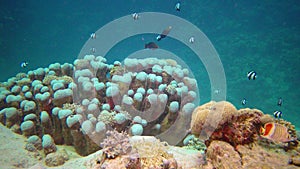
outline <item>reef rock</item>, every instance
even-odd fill
[[[210,145],[207,150],[207,158],[209,158],[212,162],[214,167],[220,169],[241,169],[242,167],[242,160],[238,152],[235,151],[233,147],[229,144],[225,142],[221,141],[212,141]]]
[[[45,164],[50,167],[63,165],[68,159],[69,161],[69,157],[66,151],[64,149],[53,153],[48,154],[45,159]]]
[[[241,144],[247,144],[253,142],[257,137],[259,129],[261,125],[260,118],[263,114],[260,110],[254,109],[242,109],[238,110],[230,103],[225,101],[217,102],[212,101],[200,106],[195,109],[192,116],[191,127],[191,132],[196,136],[198,136],[202,139],[207,140],[206,144],[208,145],[213,140],[220,140],[225,141],[229,143],[234,146]]]
[[[297,166],[300,166],[300,156],[296,156],[298,157],[293,157],[291,162],[293,162],[291,163]]]
[[[282,150],[280,151],[279,149],[275,151],[271,149],[267,149],[257,144],[252,144],[251,146],[249,145],[238,145],[236,148],[237,152],[241,155],[244,169],[252,168],[257,169],[265,168],[276,169],[280,168],[281,169],[285,169],[289,168],[290,169],[296,168],[298,167],[289,164],[290,162],[290,157],[287,153]]]

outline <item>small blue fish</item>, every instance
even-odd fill
[[[242,105],[246,105],[247,101],[246,98],[243,98],[241,102]]]
[[[280,97],[278,100],[277,105],[280,106],[282,105],[283,101],[284,100]]]
[[[28,63],[29,62],[23,61],[25,62],[21,62],[20,66],[23,68],[27,67]]]
[[[275,111],[273,114],[275,118],[281,118],[282,116],[282,111]]]

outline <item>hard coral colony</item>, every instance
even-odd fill
[[[289,163],[298,165],[300,151],[296,137],[296,130],[292,124],[281,119],[275,119],[271,116],[263,114],[260,110],[247,108],[238,110],[231,103],[224,101],[217,102],[213,101],[197,107],[193,104],[197,102],[197,81],[191,77],[189,71],[178,64],[175,60],[151,58],[141,59],[125,59],[123,64],[117,61],[111,65],[106,63],[106,59],[100,56],[87,55],[83,58],[75,60],[73,64],[52,64],[47,68],[40,68],[36,70],[18,74],[6,82],[0,84],[0,122],[11,130],[28,138],[26,149],[32,152],[43,150],[46,165],[51,166],[62,165],[68,158],[65,152],[59,152],[57,145],[73,145],[78,154],[86,156],[102,148],[101,153],[91,160],[86,162],[85,166],[89,168],[195,168],[246,168],[253,165],[253,161],[264,159],[257,166],[271,168],[275,165],[282,167],[288,167]],[[169,139],[175,143],[174,139],[179,139],[179,144],[185,145],[181,147],[175,147],[149,136],[155,136],[164,133],[171,133]],[[285,151],[293,152],[289,154],[280,154],[287,161],[283,164],[272,161],[280,155],[268,151],[275,144],[276,151],[282,150],[282,143]],[[179,123],[179,128],[190,127],[189,133],[185,130],[173,132]],[[55,152],[59,154],[55,163],[51,163]],[[179,138],[179,134],[183,134],[186,138]],[[277,130],[273,127],[277,125]]]
[[[106,59],[100,56],[87,55],[82,59],[75,60],[73,64],[66,63],[62,65],[58,63],[52,64],[47,68],[40,68],[30,71],[26,74],[22,73],[16,76],[11,78],[6,82],[1,83],[0,92],[0,120],[2,124],[27,137],[36,136],[43,139],[54,140],[50,143],[72,145],[80,155],[87,155],[100,149],[100,144],[103,140],[107,131],[113,128],[120,132],[124,131],[132,135],[155,135],[163,132],[169,128],[165,127],[174,123],[176,119],[181,113],[183,108],[191,113],[193,109],[187,109],[185,105],[190,105],[187,107],[194,107],[193,103],[196,98],[197,88],[196,80],[189,76],[189,71],[177,64],[175,60],[167,59],[148,58],[144,59],[125,59],[124,65],[117,61],[112,65],[106,63]],[[154,113],[148,116],[142,113],[149,111]],[[54,148],[46,152],[57,150]]]

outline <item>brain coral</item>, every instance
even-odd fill
[[[217,119],[221,120],[217,123],[220,125],[224,124],[226,121],[231,119],[234,114],[237,110],[236,109],[231,103],[223,101],[219,102],[216,102],[212,101],[210,102],[205,104],[197,107],[192,114],[191,129],[192,134],[199,135],[205,122],[209,123],[207,124],[213,126],[213,124]],[[211,121],[208,120],[213,120]]]

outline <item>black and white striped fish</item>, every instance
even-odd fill
[[[247,101],[246,98],[243,98],[241,102],[242,105],[246,105]]]
[[[281,118],[282,116],[282,111],[275,111],[273,114],[275,118]]]
[[[175,10],[177,11],[181,11],[180,10],[181,3],[179,2],[177,2],[175,6]]]
[[[27,67],[28,63],[28,62],[25,61],[23,62],[19,65],[23,68]]]
[[[255,71],[251,71],[247,73],[247,76],[249,80],[255,80],[257,76],[257,73]]]

